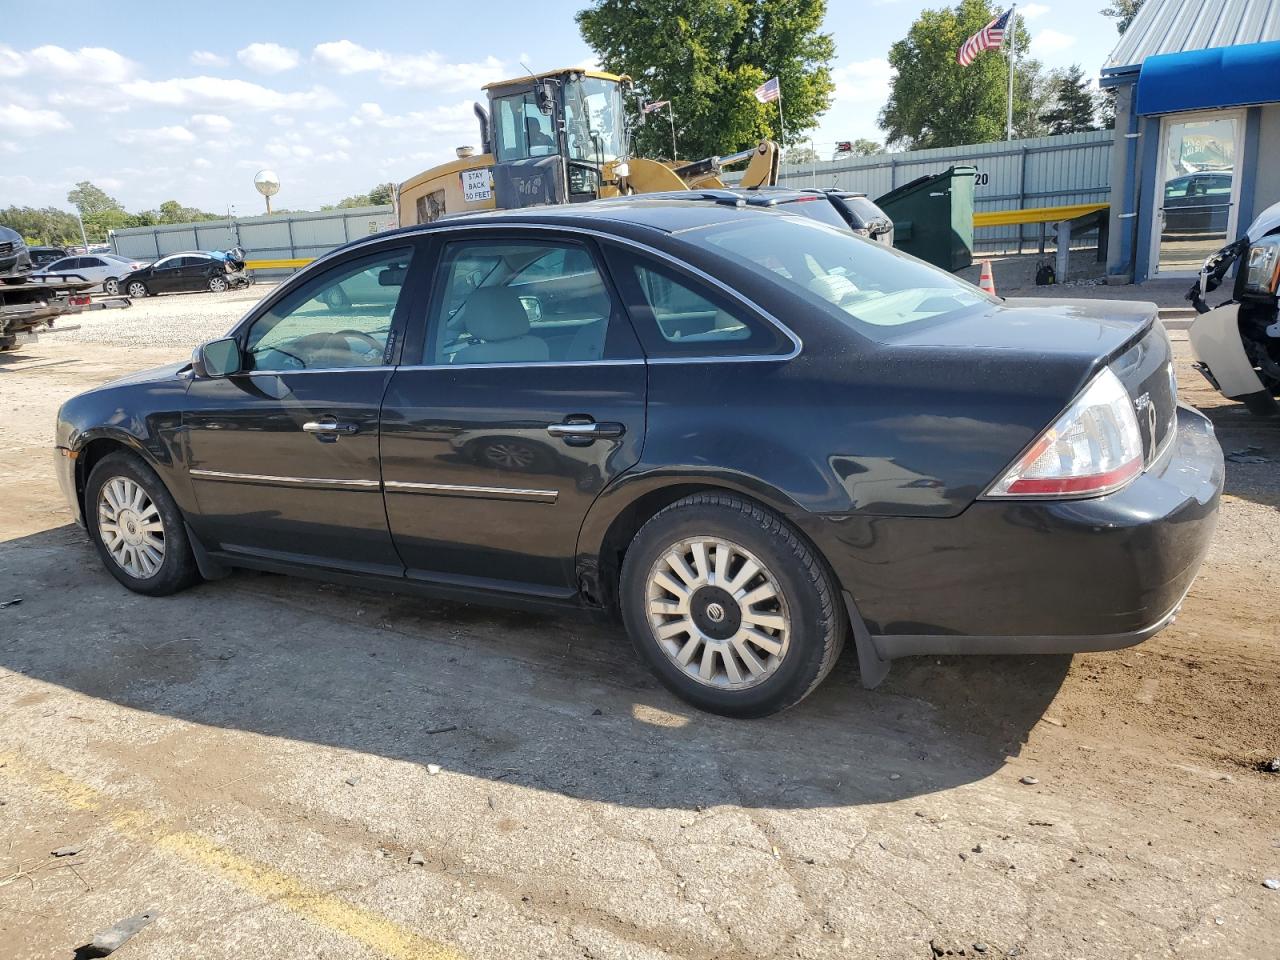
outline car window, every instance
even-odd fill
[[[279,371],[365,367],[382,365],[390,332],[412,259],[411,248],[396,248],[336,266],[290,290],[253,323],[248,332],[245,351],[249,370],[275,370]]]
[[[1207,178],[1206,189],[1206,194],[1211,195],[1219,195],[1230,194],[1232,189],[1232,177],[1219,175]]]
[[[94,268],[106,266],[103,260],[97,257],[85,257],[81,266],[88,268]]]
[[[159,260],[152,266],[157,269],[163,269],[175,267],[179,265],[179,262],[182,258],[175,256],[170,256]]]
[[[51,272],[62,272],[73,269],[78,258],[68,257],[52,262],[47,269]]]
[[[589,250],[570,242],[528,242],[514,241],[457,241],[444,245],[423,360],[428,364],[462,364],[576,362],[635,355],[629,329]]]
[[[648,258],[625,254],[628,265],[624,273],[634,292],[628,299],[639,337],[647,355],[652,358],[688,358],[778,354],[790,349],[790,344],[774,326],[755,316],[742,305],[705,282],[688,276]]]
[[[803,215],[832,227],[844,230],[849,229],[849,225],[825,196],[816,196],[800,199],[790,200],[779,207],[790,213]]]
[[[785,215],[764,215],[687,231],[681,237],[741,264],[803,299],[830,312],[854,329],[874,338],[884,339],[886,329],[953,315],[996,302],[974,286],[928,264],[848,232],[834,230],[808,220]]]
[[[1166,185],[1165,192],[1165,199],[1171,199],[1181,198],[1187,196],[1190,178],[1171,181]]]

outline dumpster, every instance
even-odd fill
[[[972,264],[974,230],[973,221],[975,168],[971,166],[954,166],[941,173],[918,178],[878,198],[875,202],[894,223],[894,247],[951,272],[962,269]]]

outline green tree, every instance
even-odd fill
[[[1096,102],[1082,67],[1076,64],[1068,68],[1051,71],[1049,81],[1050,102],[1041,117],[1051,135],[1065,134],[1098,130],[1096,119]]]
[[[1111,0],[1110,5],[1101,11],[1102,15],[1115,19],[1118,33],[1123,34],[1131,24],[1145,0]]]
[[[817,152],[813,147],[806,143],[798,146],[792,147],[785,151],[782,160],[787,163],[802,163],[806,164],[815,163],[819,160],[819,156]]]
[[[870,156],[879,154],[884,152],[884,146],[880,143],[876,141],[864,138],[858,138],[851,142],[852,150],[848,153],[853,156]]]
[[[365,194],[359,194],[347,197],[338,202],[336,208],[340,209],[391,204],[395,185],[390,183],[378,184]],[[334,204],[322,206],[322,210],[335,208]]]
[[[100,188],[88,181],[81,181],[67,195],[68,202],[77,208],[83,221],[86,235],[90,241],[102,241],[106,239],[109,230],[122,228],[128,224],[129,216],[122,205]]]
[[[959,66],[956,57],[964,41],[992,20],[997,13],[988,0],[962,0],[956,7],[923,11],[910,28],[907,36],[891,47],[888,60],[896,72],[887,104],[880,113],[880,126],[887,131],[887,143],[912,148],[943,147],[1000,140],[1005,137],[1009,58],[998,51],[984,51],[967,67]],[[1036,136],[1044,129],[1039,117],[1045,96],[1040,63],[1019,54],[1014,76],[1014,130],[1016,136]],[[1017,17],[1012,27],[1018,51],[1026,51],[1031,37]]]
[[[575,17],[585,42],[597,53],[605,70],[628,74],[635,79],[637,97],[627,106],[635,120],[638,100],[672,100],[679,151],[682,158],[722,155],[744,149],[767,137],[786,145],[800,142],[829,106],[834,88],[829,69],[836,49],[832,37],[821,30],[827,0],[596,0]],[[665,117],[653,117],[635,129],[635,155],[660,158],[670,153],[670,129]],[[759,104],[752,91],[775,75],[780,81],[786,136],[782,134],[777,103]]]
[[[61,246],[80,242],[79,224],[75,216],[63,210],[51,207],[39,208],[11,206],[0,210],[0,224],[19,232],[29,244]]]

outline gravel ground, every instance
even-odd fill
[[[258,283],[249,287],[222,293],[167,294],[135,300],[128,309],[91,311],[60,320],[52,330],[41,335],[59,343],[88,342],[119,346],[192,349],[196,344],[222,335],[248,310],[275,287],[276,283]]]

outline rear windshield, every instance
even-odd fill
[[[799,214],[837,229],[848,230],[849,226],[825,196],[814,196],[801,199],[789,200],[775,208],[793,214]]]
[[[954,315],[997,302],[973,286],[941,270],[843,230],[835,230],[806,219],[787,215],[752,216],[737,222],[721,223],[683,234],[685,239],[712,249],[774,280],[782,287],[820,305],[860,333],[882,340],[891,338],[893,329],[917,322]]]

